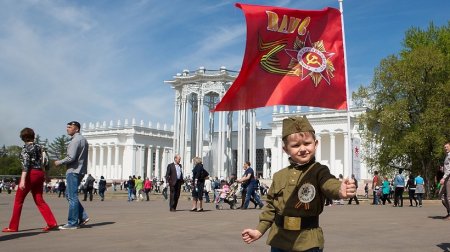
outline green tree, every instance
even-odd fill
[[[19,157],[21,151],[21,147],[19,146],[9,146],[7,147],[3,146],[2,149],[2,156],[0,156],[0,175],[20,175],[22,169]]]
[[[50,168],[48,174],[51,177],[60,177],[64,175],[66,171],[65,167],[64,166],[60,166],[56,167],[54,164],[54,160],[59,160],[65,158],[67,153],[67,147],[69,143],[70,139],[70,138],[65,135],[56,138],[53,142],[48,145],[48,151],[50,159]]]
[[[67,147],[69,143],[70,139],[65,135],[61,135],[63,136],[58,137],[57,136],[53,142],[49,144],[48,148],[48,152],[51,159],[56,160],[62,159],[66,156],[67,152]]]
[[[368,153],[364,157],[369,166],[379,170],[384,174],[394,174],[397,168],[408,168],[413,175],[422,175],[426,180],[429,194],[431,184],[433,183],[436,170],[443,160],[444,154],[443,146],[445,141],[450,139],[450,21],[446,26],[436,27],[431,23],[426,31],[414,27],[407,31],[403,43],[403,48],[398,55],[392,55],[382,60],[380,64],[375,70],[373,81],[368,87],[360,87],[353,97],[357,104],[366,103],[369,108],[368,112],[359,119],[366,125],[364,133],[368,140]]]

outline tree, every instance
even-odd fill
[[[19,157],[21,151],[21,147],[17,146],[9,146],[7,147],[3,146],[2,149],[2,155],[0,158],[0,174],[3,175],[17,175],[21,174],[22,166],[20,162]]]
[[[70,139],[66,135],[62,135],[62,136],[56,138],[53,142],[49,144],[48,149],[49,155],[51,159],[56,160],[62,159],[66,156],[67,152],[67,147],[69,143]]]
[[[54,141],[48,145],[48,151],[50,159],[50,168],[48,174],[50,176],[62,176],[65,174],[66,170],[64,166],[60,166],[56,167],[53,161],[55,160],[59,160],[65,158],[67,153],[67,147],[69,143],[70,139],[65,135],[63,135],[59,137],[56,137]]]
[[[368,152],[364,157],[370,167],[375,167],[385,174],[393,174],[397,168],[407,168],[414,175],[420,174],[426,179],[428,192],[438,166],[442,163],[444,155],[443,145],[450,137],[450,21],[446,26],[436,27],[431,23],[426,31],[414,27],[406,31],[403,43],[403,48],[398,55],[392,55],[382,60],[375,70],[373,81],[368,87],[360,87],[358,91],[353,94],[353,99],[358,103],[368,102],[369,111],[359,119],[366,125],[364,133],[368,140]]]

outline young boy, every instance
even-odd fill
[[[345,179],[341,182],[331,175],[328,167],[315,161],[315,152],[318,145],[313,127],[305,117],[290,117],[283,120],[282,136],[283,142],[283,149],[289,156],[290,165],[274,174],[272,184],[267,195],[267,204],[260,215],[260,220],[256,229],[243,229],[242,236],[244,242],[249,243],[258,240],[270,227],[267,244],[271,246],[271,252],[286,251],[323,251],[324,241],[322,230],[319,226],[319,216],[323,209],[326,197],[334,199],[354,197],[356,189],[354,182]]]

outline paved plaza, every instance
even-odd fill
[[[168,203],[159,195],[152,195],[150,202],[127,202],[124,192],[108,192],[105,201],[101,202],[97,195],[92,202],[83,202],[92,220],[83,229],[54,231],[47,233],[40,231],[45,224],[33,202],[31,195],[28,196],[22,213],[20,233],[0,233],[0,251],[58,251],[69,252],[92,251],[166,251],[181,251],[185,252],[196,251],[269,251],[269,247],[265,245],[266,235],[251,245],[243,244],[240,233],[245,227],[254,227],[257,223],[259,210],[229,210],[227,206],[222,210],[214,210],[214,204],[205,204],[205,213],[190,212],[191,204],[186,194],[181,197],[177,212],[169,212]],[[442,205],[437,201],[425,201],[423,208],[409,207],[407,201],[404,208],[395,208],[391,206],[371,206],[368,201],[364,201],[359,205],[346,205],[326,207],[319,220],[325,234],[325,251],[450,251],[450,221],[445,221],[440,218],[444,213]],[[45,197],[60,224],[64,224],[67,217],[67,200],[48,193]],[[14,195],[3,192],[0,196],[0,227],[7,227],[12,210]]]

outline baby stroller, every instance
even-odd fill
[[[233,184],[229,186],[225,186],[221,189],[216,189],[216,194],[217,196],[215,200],[216,204],[216,209],[221,210],[223,209],[223,204],[225,203],[229,205],[231,210],[232,209],[237,209],[237,197],[236,193],[238,192],[238,184],[239,183],[235,182]]]

